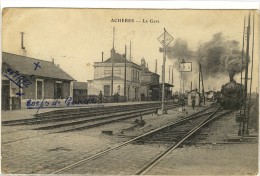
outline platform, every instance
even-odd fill
[[[70,109],[76,109],[87,108],[100,107],[100,108],[108,106],[115,106],[126,105],[141,104],[154,103],[158,103],[158,101],[139,101],[135,102],[125,102],[113,103],[95,104],[88,104],[80,106],[73,106],[58,108],[42,108],[38,110],[38,109],[30,109],[14,110],[10,110],[6,111],[2,110],[1,113],[1,121],[19,120],[23,119],[27,119],[34,118],[34,116],[37,112],[38,111],[38,114],[49,112],[57,110]]]

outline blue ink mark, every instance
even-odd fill
[[[40,105],[41,106],[39,106],[37,111],[36,114],[37,115],[41,107],[42,108],[43,107],[43,103],[45,99],[44,97]]]
[[[18,72],[20,71],[16,71],[10,68],[9,68],[4,72],[4,76],[6,77],[12,82],[20,88],[25,88],[25,87],[27,88],[30,84],[31,86],[32,82],[24,76],[23,76]],[[23,83],[23,87],[22,85]]]
[[[6,77],[16,85],[20,88],[25,88],[23,87],[18,83],[7,75],[5,74],[3,75]]]
[[[21,96],[26,94],[19,92],[17,93],[16,94],[16,95]]]
[[[72,105],[73,99],[72,97],[68,97],[65,101],[65,103],[67,106],[68,107],[71,103]]]
[[[39,61],[38,63],[34,63],[35,65],[34,71],[35,70],[38,68],[41,68]]]

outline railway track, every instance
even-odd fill
[[[222,113],[220,113],[219,112],[219,108],[218,108],[203,120],[200,122],[193,128],[186,133],[182,134],[169,148],[157,156],[146,165],[135,173],[135,175],[143,175],[145,174],[158,163],[165,157],[174,150],[178,147],[183,144],[183,142],[189,138],[197,132],[204,126],[210,122],[211,122],[217,118],[226,114],[230,113],[232,111],[226,111]],[[220,114],[216,115],[218,113]],[[175,131],[174,129],[173,131]],[[173,134],[172,132],[171,134]]]
[[[139,117],[142,115],[146,115],[150,114],[155,113],[155,108],[153,107],[148,107],[150,108],[146,108],[138,110],[131,110],[133,111],[126,110],[126,112],[122,112],[113,114],[104,115],[96,117],[88,118],[84,120],[79,120],[62,123],[53,124],[36,128],[33,129],[35,130],[52,130],[52,132],[61,133],[65,132],[78,131],[87,129],[103,125],[117,122],[122,121],[128,119]],[[164,109],[170,109],[178,107],[177,105],[169,105],[164,107],[166,108]]]
[[[82,114],[83,115],[74,117],[70,114],[68,114],[64,117],[57,117],[57,114],[54,114],[54,120],[52,116],[46,116],[52,114],[50,113],[44,114],[42,119],[37,118],[23,121],[18,120],[13,122],[11,121],[5,124],[5,126],[17,126],[16,130],[9,130],[8,132],[4,132],[2,135],[6,136],[10,136],[15,133],[26,133],[31,130],[39,131],[39,133],[36,133],[29,138],[23,135],[19,135],[19,138],[16,139],[10,138],[12,140],[5,141],[1,144],[7,144],[15,142],[32,138],[38,138],[39,136],[52,134],[53,133],[59,133],[76,131],[83,130],[103,125],[117,122],[132,118],[139,117],[140,115],[144,115],[154,113],[157,108],[159,108],[160,103],[153,103],[151,104],[145,104],[141,106],[139,104],[137,109],[135,111],[136,105],[124,106],[123,105],[124,109],[119,109],[123,106],[115,107],[111,107],[103,109],[109,110],[108,114],[104,114],[105,111],[101,108],[97,108],[99,109],[98,113],[90,109],[87,111],[93,113],[86,114],[84,110]],[[171,103],[166,103],[166,109],[171,109],[179,106],[171,102]],[[72,113],[73,114],[79,110],[73,110]],[[21,129],[19,128],[23,125],[26,125]],[[61,111],[58,111],[58,114],[61,114]],[[114,113],[112,112],[114,108]]]
[[[51,174],[64,173],[73,173],[78,174],[82,173],[97,174],[132,174],[141,175],[146,173],[153,167],[170,152],[178,147],[187,139],[199,131],[199,129],[215,119],[226,114],[231,111],[219,111],[219,109],[211,110],[211,107],[204,110],[175,121],[156,129],[125,142],[119,145],[84,159],[56,171]],[[169,147],[153,148],[150,143],[159,144],[157,143],[164,144]],[[128,159],[135,161],[127,164]],[[185,128],[187,130],[179,130]]]

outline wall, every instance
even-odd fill
[[[73,95],[70,95],[70,81],[64,81],[62,82],[62,86],[63,98],[67,99],[66,98]]]
[[[149,85],[141,85],[141,93],[140,91],[141,95],[144,94],[145,98],[149,96]]]
[[[111,76],[112,72],[111,63],[95,63],[94,66],[94,79],[97,79]],[[140,67],[137,66],[131,63],[127,63],[126,72],[126,79],[129,81],[136,81],[136,82],[140,81],[140,76],[141,72]],[[124,79],[125,67],[124,63],[114,63],[114,76],[117,77]]]
[[[135,83],[127,81],[126,87],[126,95],[129,101],[140,101],[141,99],[141,88],[140,83]],[[100,91],[102,91],[104,96],[104,85],[109,85],[111,89],[111,80],[91,80],[89,81],[88,82],[88,95],[99,95]],[[120,90],[119,95],[124,95],[124,80],[120,80],[114,80],[113,91],[114,94],[118,92],[118,86],[120,86]],[[135,88],[137,88],[138,92],[135,92]],[[130,87],[130,89],[127,88]],[[128,91],[129,89],[129,93]],[[111,93],[111,90],[110,91]]]
[[[156,74],[152,74],[151,77],[151,83],[154,84],[159,84],[159,82],[160,76]]]
[[[32,80],[32,84],[28,88],[24,88],[22,92],[26,94],[22,96],[21,104],[21,108],[23,109],[27,108],[26,104],[28,103],[26,102],[30,100],[34,102],[40,101],[39,102],[43,101],[41,100],[36,100],[35,92],[36,90],[36,78],[38,79],[43,79],[44,81],[44,101],[46,101],[52,103],[55,101],[56,101],[54,98],[54,86],[56,81],[62,81],[62,91],[63,95],[62,99],[57,100],[59,101],[62,102],[58,105],[55,105],[55,107],[66,107],[65,100],[70,97],[71,85],[71,81],[61,80],[49,78],[36,77],[33,79]],[[51,105],[48,106],[51,107]]]
[[[44,79],[44,97],[47,99],[53,99],[54,97],[54,88],[55,80],[53,79]]]

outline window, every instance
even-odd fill
[[[42,79],[36,79],[36,99],[43,99],[44,95],[44,83]]]
[[[54,91],[54,98],[57,99],[62,99],[62,82],[61,81],[57,81],[55,82]]]

